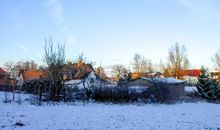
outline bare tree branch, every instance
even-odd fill
[[[169,49],[169,53],[167,66],[169,71],[170,75],[178,79],[179,79],[181,75],[180,72],[181,70],[188,69],[190,64],[188,59],[187,56],[186,50],[185,46],[181,46],[177,43]]]
[[[212,61],[215,65],[218,70],[220,70],[220,50],[217,50],[219,51],[215,53],[214,57],[212,57]]]

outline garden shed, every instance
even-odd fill
[[[149,98],[158,102],[172,102],[180,100],[184,95],[185,93],[184,86],[185,88],[185,81],[172,78],[137,78],[139,79],[132,80],[128,82],[125,84],[128,88],[129,89],[136,89],[135,91],[138,92],[137,89],[140,89],[146,88],[148,95],[149,93]]]

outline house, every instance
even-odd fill
[[[193,69],[191,70],[182,70],[182,72],[181,72],[183,76],[187,76],[196,77],[200,76],[201,72],[201,70],[199,69]]]
[[[13,85],[14,81],[13,79],[9,79],[8,74],[8,72],[2,68],[0,66],[0,90],[6,91],[5,90],[10,91],[14,90],[13,89],[12,83]]]
[[[220,71],[216,71],[218,70],[210,72],[212,77],[218,80],[220,80]]]
[[[169,69],[165,69],[164,72],[164,77],[172,77],[176,78],[176,76],[174,74],[178,75],[177,79],[178,78],[179,79],[184,79],[186,80],[191,79],[195,79],[201,74],[201,70],[199,69],[191,69],[187,70],[181,69],[183,70],[177,70],[175,74],[174,72],[174,71]]]
[[[103,85],[103,84],[107,84],[107,81],[103,80],[94,72],[89,72],[91,73],[88,73],[83,76],[79,79],[73,79],[65,82],[65,87],[70,88],[74,88],[74,87],[78,89],[79,90],[90,89],[94,89],[95,87],[99,87]]]
[[[7,72],[2,68],[0,68],[0,86],[4,86],[7,85]]]
[[[36,79],[40,79],[44,77],[45,76],[44,72],[41,71],[36,69],[29,69],[27,70],[21,70],[20,74],[19,75],[20,79],[22,77],[24,81],[27,80]]]
[[[131,78],[133,79],[142,78],[140,77],[151,78],[158,78],[162,76],[162,73],[158,72],[154,73],[150,72],[142,72],[144,73],[140,72],[134,72],[131,74]]]
[[[65,80],[80,79],[87,74],[93,72],[95,72],[91,64],[87,64],[83,62],[80,62],[76,63],[69,63],[64,65],[64,72],[65,70],[64,78]]]
[[[187,80],[191,85],[191,83],[195,84],[197,80],[197,77],[200,76],[201,72],[201,70],[199,69],[193,69],[189,70],[181,70],[180,73],[181,74],[183,78],[181,79]]]

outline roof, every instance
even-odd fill
[[[172,84],[185,83],[185,81],[176,79],[174,78],[155,78],[151,79],[152,81],[157,82],[167,83]],[[149,78],[148,79],[149,81]]]
[[[31,79],[41,79],[39,78],[43,77],[44,73],[41,71],[34,69],[29,69],[27,70],[22,73],[24,80]]]
[[[0,74],[7,74],[7,73],[4,69],[0,67]]]
[[[216,75],[220,75],[220,71],[217,71],[213,72],[209,72],[212,74]]]
[[[193,69],[189,70],[179,70],[175,71],[177,72],[179,76],[188,76],[197,77],[201,74],[201,70],[199,69]],[[165,74],[172,77],[175,75],[171,73],[168,74]]]
[[[134,72],[131,74],[131,78],[134,79],[140,78],[143,77],[154,77],[155,78],[160,76],[161,75],[163,74],[159,72],[154,73],[148,72],[142,72],[144,73],[140,72]]]
[[[184,76],[192,76],[197,77],[201,74],[201,70],[199,69],[193,69],[191,70],[181,70],[180,73]]]
[[[91,64],[87,64],[83,62],[78,62],[80,63],[75,63],[68,65],[69,64],[65,64],[66,69],[68,68],[66,67],[71,67],[72,72],[73,76],[72,78],[75,79],[80,79],[84,77],[90,73],[93,72],[95,72]]]
[[[172,78],[136,78],[138,79],[134,79],[127,82],[127,83],[138,80],[144,80],[152,82],[158,82],[172,84],[176,84],[185,83],[185,81]]]

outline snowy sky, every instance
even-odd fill
[[[114,64],[121,63],[127,66],[130,64],[133,56],[136,52],[150,59],[155,63],[159,63],[161,59],[165,62],[167,58],[169,48],[177,42],[186,46],[190,62],[193,67],[198,67],[204,64],[210,67],[214,67],[210,59],[220,47],[220,0],[21,0],[17,1],[7,0],[1,0],[0,5],[0,33],[1,37],[0,48],[0,65],[4,65],[5,61],[17,61],[23,59],[32,59],[41,64],[44,53],[44,40],[51,37],[55,42],[66,43],[66,53],[67,59],[74,60],[76,56],[83,52],[86,57],[91,61],[95,61],[97,66],[101,60],[102,65],[106,66]]]

